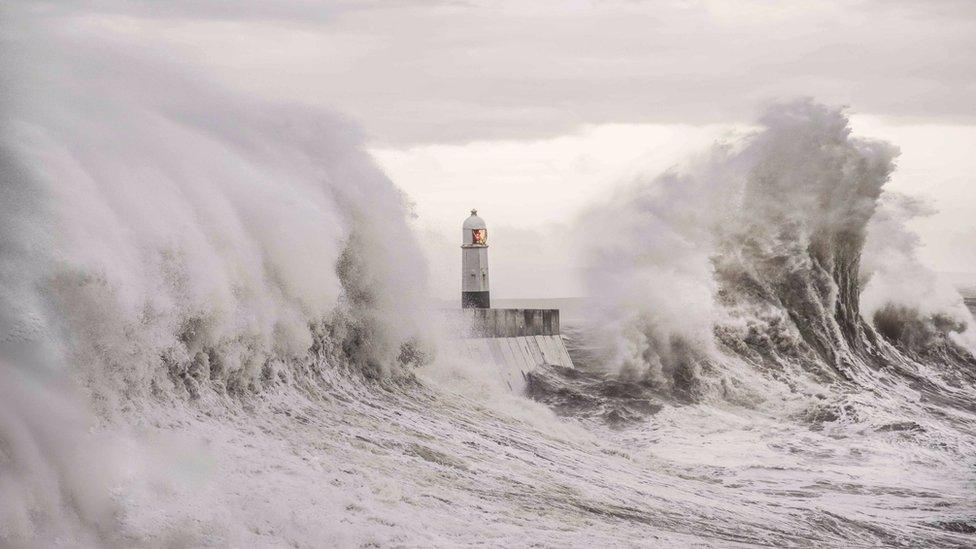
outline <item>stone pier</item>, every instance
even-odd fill
[[[513,392],[523,392],[526,375],[534,369],[545,364],[567,367],[574,366],[560,334],[558,309],[470,309],[445,310],[445,316],[456,337],[454,350],[466,358],[496,369]]]

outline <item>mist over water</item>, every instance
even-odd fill
[[[759,119],[757,131],[704,152],[673,171],[630,182],[587,213],[580,253],[595,304],[587,321],[566,331],[578,370],[542,369],[530,378],[528,395],[511,395],[490,369],[449,353],[424,307],[426,268],[409,225],[409,202],[369,160],[355,128],[334,113],[247,97],[150,51],[129,49],[103,31],[105,22],[64,11],[6,7],[0,53],[5,72],[0,113],[0,542],[12,545],[130,546],[589,545],[704,544],[968,546],[976,529],[976,366],[971,315],[960,297],[919,264],[905,220],[926,213],[925,205],[884,191],[898,152],[892,146],[851,136],[844,112],[804,100],[774,106]]]

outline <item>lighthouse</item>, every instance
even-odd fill
[[[487,231],[485,223],[477,214],[477,210],[471,209],[471,215],[463,222],[462,233],[462,308],[490,308],[489,288]]]
[[[520,394],[526,390],[530,374],[538,368],[547,366],[574,367],[560,333],[558,309],[491,308],[489,286],[487,228],[484,220],[477,215],[477,210],[471,210],[471,214],[462,224],[462,308],[444,311],[450,329],[445,333],[457,335],[448,339],[449,348],[455,354],[467,357],[479,364],[494,365],[503,380],[513,392]]]

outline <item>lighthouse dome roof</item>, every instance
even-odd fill
[[[463,225],[463,229],[486,229],[486,225],[483,219],[477,215],[477,210],[473,209],[470,216],[465,220]]]

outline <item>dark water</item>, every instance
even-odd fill
[[[596,361],[598,350],[580,343],[584,337],[577,327],[569,327],[564,338],[579,370],[544,368],[530,375],[529,396],[551,407],[559,415],[581,423],[617,444],[623,453],[649,453],[659,459],[658,471],[668,471],[676,488],[707,481],[713,489],[707,506],[733,506],[751,518],[751,526],[741,526],[740,537],[720,538],[748,543],[851,546],[864,545],[970,547],[976,530],[976,469],[971,452],[976,448],[976,416],[971,405],[973,378],[966,379],[966,397],[956,402],[917,392],[915,405],[897,404],[884,393],[832,387],[813,397],[786,398],[772,406],[757,402],[740,407],[718,402],[678,402],[643,379],[625,381],[607,374]],[[776,527],[798,528],[795,536],[780,537]],[[703,519],[702,533],[712,527]],[[709,545],[707,534],[698,541]]]

